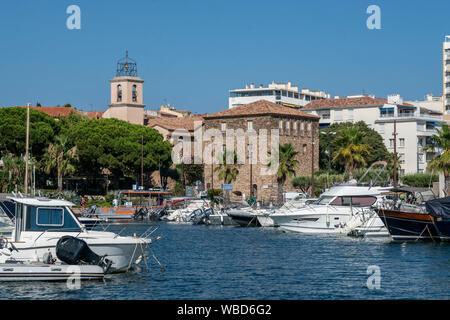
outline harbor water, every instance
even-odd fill
[[[65,283],[31,282],[1,283],[0,288],[1,299],[259,299],[450,299],[450,245],[439,243],[391,243],[386,239],[357,239],[344,236],[316,236],[287,233],[271,228],[253,228],[198,226],[162,222],[153,224],[161,226],[152,236],[162,235],[161,239],[152,245],[152,250],[166,269],[162,272],[149,251],[148,272],[145,265],[127,273],[112,275],[104,281],[85,281],[78,290],[70,290]],[[108,231],[118,232],[122,230],[121,235],[138,235],[146,230],[151,224],[110,225]],[[378,275],[379,282],[371,281]],[[379,270],[379,274],[374,274],[372,270]],[[373,283],[380,284],[373,288]]]

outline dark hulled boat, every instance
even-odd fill
[[[406,240],[425,240],[450,241],[450,197],[438,199],[427,201],[424,206],[400,206],[397,208],[387,208],[383,207],[375,209],[388,230],[393,240],[399,241]]]
[[[232,220],[242,227],[259,227],[261,226],[258,220],[256,215],[244,210],[235,209],[231,209],[227,211],[227,215],[231,217]]]

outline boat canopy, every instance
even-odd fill
[[[433,216],[438,217],[450,218],[450,197],[445,197],[447,198],[441,198],[428,201],[425,203],[426,207],[428,213]]]

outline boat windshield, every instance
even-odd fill
[[[322,196],[312,204],[321,205],[325,205],[330,203],[335,197],[336,196]]]

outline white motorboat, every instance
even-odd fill
[[[133,265],[140,262],[145,255],[145,250],[151,243],[150,239],[133,236],[120,236],[112,232],[87,230],[78,220],[71,209],[74,204],[68,201],[56,199],[25,197],[8,197],[15,205],[15,227],[11,237],[6,239],[18,249],[12,251],[7,248],[0,249],[0,263],[11,261],[27,263],[40,262],[49,251],[54,257],[57,241],[62,237],[68,235],[84,240],[98,256],[107,256],[112,262],[110,272],[121,272],[126,271]]]
[[[199,209],[206,209],[210,207],[210,201],[205,199],[201,199],[199,200],[190,200],[188,204],[183,208],[178,209],[172,212],[167,216],[165,220],[175,222],[188,222],[188,220],[187,220],[189,216],[194,210]]]
[[[291,210],[298,209],[304,207],[308,203],[312,203],[318,199],[313,199],[304,197],[297,200],[289,200],[285,202],[281,208],[277,210],[271,209],[265,209],[267,210],[262,209],[257,211],[256,213],[258,221],[262,227],[278,227],[278,226],[271,217],[272,214],[287,212]]]
[[[386,188],[363,186],[355,184],[342,184],[333,187],[322,194],[318,200],[301,208],[292,210],[279,210],[275,213],[270,215],[275,224],[279,225],[282,230],[304,233],[336,233],[340,232],[340,228],[347,223],[352,216],[354,212],[363,208],[368,209],[377,202],[380,197],[381,192],[387,190]]]
[[[100,280],[104,278],[104,272],[103,268],[97,265],[70,265],[59,263],[54,264],[34,263],[27,264],[21,263],[7,263],[5,264],[0,264],[0,281],[68,281],[76,279],[83,280]]]

